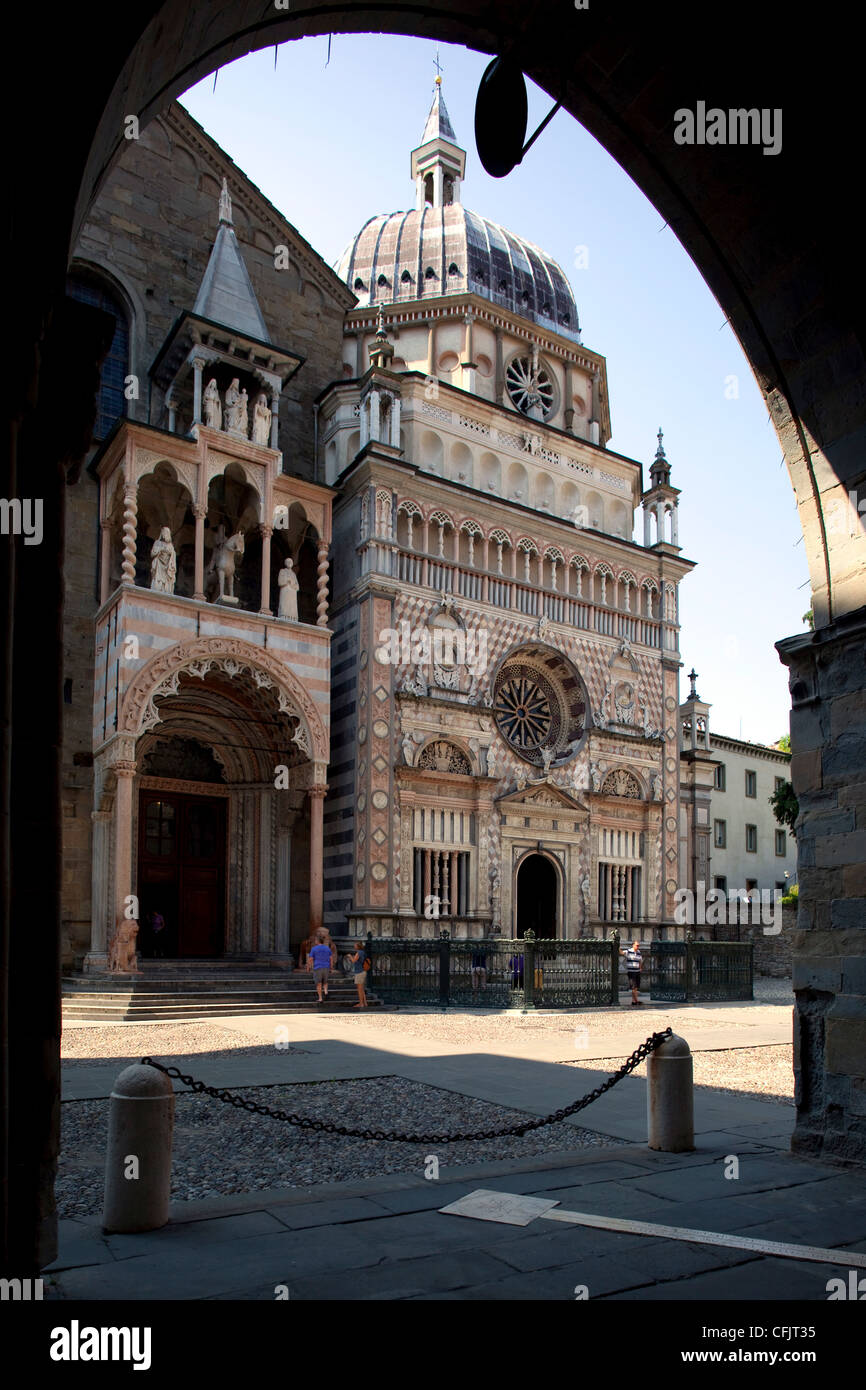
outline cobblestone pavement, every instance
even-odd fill
[[[618,1143],[606,1136],[572,1126],[551,1125],[525,1136],[434,1146],[349,1138],[301,1130],[291,1125],[236,1109],[212,1098],[180,1091],[177,1096],[172,1171],[172,1199],[182,1201],[344,1180],[358,1180],[387,1172],[423,1175],[429,1156],[444,1166],[532,1156]],[[400,1077],[380,1077],[375,1079],[243,1088],[243,1095],[272,1107],[352,1127],[373,1127],[408,1132],[469,1130],[505,1126],[526,1118],[525,1113]],[[94,1100],[63,1104],[60,1169],[56,1189],[60,1217],[80,1217],[98,1214],[102,1209],[108,1101]]]

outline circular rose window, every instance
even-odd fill
[[[493,697],[493,714],[500,734],[521,758],[537,766],[559,765],[573,756],[581,742],[585,731],[586,697],[580,676],[568,660],[550,647],[526,647],[505,660],[495,678]]]
[[[547,419],[553,408],[555,391],[552,380],[546,370],[530,357],[515,357],[506,368],[506,383],[509,396],[515,407],[522,413],[531,418],[541,421]]]

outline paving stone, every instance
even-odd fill
[[[463,1297],[468,1287],[509,1276],[510,1269],[489,1252],[473,1250],[455,1254],[447,1253],[416,1259],[402,1260],[327,1278],[326,1295],[329,1300],[378,1299],[405,1299],[440,1290],[459,1290]],[[322,1280],[307,1279],[293,1282],[290,1287],[291,1299],[320,1301],[323,1295]]]
[[[725,1269],[694,1275],[687,1281],[688,1300],[732,1301],[740,1303],[759,1301],[826,1301],[826,1279],[833,1277],[831,1267],[822,1265],[781,1259],[763,1258]],[[606,1296],[612,1299],[633,1298],[652,1301],[682,1300],[684,1295],[683,1283],[677,1281],[648,1285],[630,1294],[617,1292]],[[779,1346],[787,1350],[788,1343]]]
[[[647,1283],[647,1276],[629,1263],[628,1257],[590,1258],[554,1269],[545,1269],[511,1275],[494,1283],[485,1283],[463,1290],[460,1297],[466,1301],[509,1300],[534,1301],[575,1301],[575,1289],[579,1284],[587,1287],[589,1300],[618,1291],[639,1287]]]
[[[237,1215],[218,1217],[191,1222],[170,1222],[159,1230],[134,1234],[112,1233],[105,1236],[107,1246],[118,1260],[165,1252],[167,1258],[173,1258],[176,1251],[183,1248],[196,1249],[202,1246],[237,1241],[256,1236],[279,1232],[283,1227],[277,1219],[266,1211],[256,1211]]]
[[[343,1200],[337,1199],[282,1208],[278,1206],[268,1208],[268,1213],[287,1229],[308,1229],[313,1227],[360,1222],[388,1215],[389,1208],[368,1198],[352,1197]]]
[[[714,1196],[726,1189],[735,1188],[737,1192],[757,1192],[807,1184],[813,1180],[808,1166],[793,1160],[757,1156],[743,1158],[739,1166],[739,1178],[726,1179],[724,1162],[720,1158],[712,1164],[701,1168],[691,1168],[684,1172],[672,1172],[635,1178],[634,1186],[658,1196],[676,1200],[700,1200],[705,1196]]]

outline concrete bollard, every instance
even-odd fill
[[[674,1034],[647,1057],[647,1080],[648,1145],[650,1149],[675,1153],[694,1150],[693,1081],[693,1062],[689,1047],[684,1039]]]
[[[171,1178],[171,1156],[175,1098],[171,1081],[164,1073],[149,1065],[135,1064],[125,1068],[116,1079],[110,1100],[104,1195],[103,1230],[110,1232],[140,1232],[160,1228],[168,1222]]]

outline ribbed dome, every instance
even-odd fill
[[[579,341],[579,319],[573,292],[561,268],[543,250],[455,202],[443,206],[376,216],[367,222],[338,261],[336,269],[363,306],[396,303],[472,292],[560,334]]]

